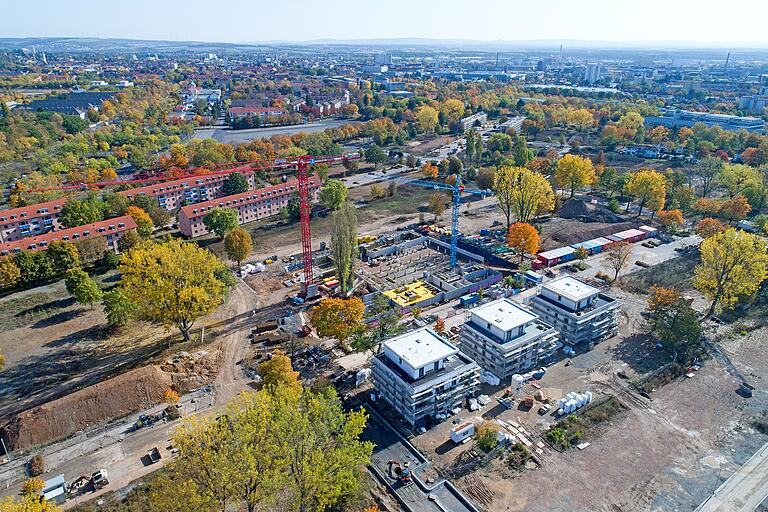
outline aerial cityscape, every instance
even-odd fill
[[[525,7],[513,2],[460,3],[456,0],[352,5],[333,0],[277,6],[243,0],[127,3],[37,0],[4,5],[0,46],[0,512],[503,512],[768,512],[768,35],[768,5],[757,0],[648,2],[633,6],[600,0]]]

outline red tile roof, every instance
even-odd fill
[[[22,207],[0,211],[0,222],[15,222],[20,220],[37,218],[38,217],[58,212],[66,201],[65,197],[54,200]],[[47,209],[47,212],[43,213],[38,212],[42,209]]]
[[[136,229],[137,225],[133,218],[128,215],[119,217],[77,227],[54,231],[37,236],[24,238],[19,240],[0,244],[0,254],[4,255],[14,252],[17,248],[20,252],[42,250],[46,249],[51,242],[58,240],[64,240],[72,242],[88,238],[93,238],[110,234],[123,232],[132,229]]]
[[[247,191],[243,193],[222,197],[185,206],[180,209],[179,213],[191,219],[198,217],[206,213],[203,209],[207,210],[211,208],[222,207],[227,207],[226,202],[232,203],[245,199],[242,204],[246,204],[258,199],[262,199],[267,194],[280,191],[286,188],[294,188],[288,192],[292,193],[298,191],[298,180],[294,179],[282,184],[275,185]],[[309,177],[310,187],[319,187],[319,180],[315,177]],[[229,206],[237,206],[234,203]]]
[[[195,176],[191,176],[174,180],[160,182],[145,186],[121,191],[117,194],[134,197],[142,193],[149,196],[153,196],[168,192],[174,189],[184,190],[202,185],[218,183],[224,180],[230,174],[236,172],[244,174],[252,172],[252,169],[248,166],[239,166],[227,170],[214,173]],[[196,183],[199,179],[204,181],[200,184]]]

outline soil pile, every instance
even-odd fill
[[[594,222],[605,223],[616,223],[625,221],[622,217],[598,204],[593,204],[581,199],[572,198],[564,202],[562,207],[558,213],[560,217],[568,219],[575,219],[590,223]]]

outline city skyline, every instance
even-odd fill
[[[729,12],[753,14],[740,16],[738,24],[723,24],[721,18],[712,15],[721,7],[712,0],[670,3],[659,0],[648,0],[640,10],[615,5],[607,0],[588,0],[575,7],[560,1],[527,10],[507,2],[489,1],[475,6],[477,23],[467,23],[468,6],[457,0],[410,3],[403,0],[394,0],[385,7],[370,6],[350,9],[346,3],[335,0],[324,1],[322,9],[305,0],[297,1],[288,12],[243,0],[226,0],[217,4],[217,10],[204,16],[209,5],[199,2],[172,0],[161,3],[139,0],[127,5],[97,4],[89,0],[75,0],[66,4],[49,0],[37,0],[35,10],[43,15],[32,18],[26,15],[29,8],[27,4],[14,3],[5,7],[6,19],[14,21],[2,30],[4,37],[88,37],[236,43],[358,41],[395,40],[444,41],[495,44],[556,44],[561,41],[582,46],[586,43],[593,46],[636,46],[650,41],[654,46],[749,47],[767,47],[768,43],[761,26],[768,12],[768,5],[758,0],[735,0],[729,4]],[[229,13],[217,23],[210,23],[217,13]]]

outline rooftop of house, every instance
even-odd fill
[[[41,216],[59,212],[66,201],[65,197],[53,200],[36,204],[0,211],[0,222],[16,221],[35,218]]]
[[[510,299],[503,298],[478,307],[472,310],[472,315],[483,322],[489,323],[506,332],[538,319],[539,317],[516,303]]]
[[[448,357],[458,352],[457,348],[428,327],[424,327],[398,336],[384,343],[383,345],[410,367],[416,369],[421,368]]]
[[[569,299],[575,302],[586,299],[599,293],[599,289],[589,285],[569,276],[564,276],[543,285],[544,288]]]

